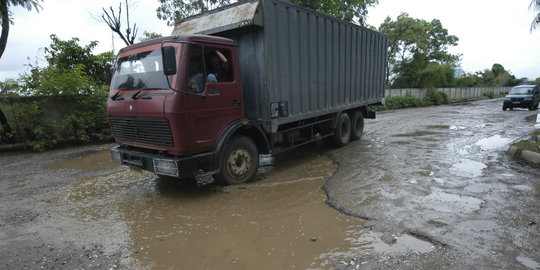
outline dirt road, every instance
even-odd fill
[[[209,179],[185,179],[181,181],[159,178],[147,173],[136,172],[110,162],[106,145],[86,146],[39,153],[0,153],[0,268],[9,269],[387,269],[540,269],[540,207],[540,170],[530,168],[510,159],[504,152],[510,142],[524,137],[532,131],[536,113],[527,111],[501,111],[501,100],[393,111],[379,114],[378,119],[367,121],[363,139],[340,149],[333,149],[314,144],[276,157],[261,157],[260,179],[253,183],[230,187],[219,187],[209,184]]]

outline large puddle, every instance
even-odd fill
[[[80,158],[66,161],[49,168],[54,169],[75,169],[80,182],[70,189],[65,199],[70,208],[69,216],[79,221],[105,224],[103,228],[96,228],[95,223],[90,230],[98,237],[112,237],[111,243],[124,241],[131,253],[132,261],[138,267],[155,269],[300,269],[332,265],[333,256],[346,254],[362,245],[356,240],[364,225],[362,220],[342,214],[326,205],[326,194],[320,189],[338,166],[326,156],[313,153],[291,153],[287,157],[267,158],[263,161],[271,166],[264,168],[263,178],[253,183],[228,187],[218,187],[213,185],[199,186],[188,180],[162,179],[146,173],[139,173],[110,163],[107,151],[103,150]]]
[[[70,188],[65,198],[70,218],[87,225],[86,235],[104,238],[113,246],[127,246],[131,257],[125,260],[133,267],[155,269],[284,269],[331,268],[335,261],[342,257],[353,256],[361,251],[373,251],[383,253],[428,252],[433,250],[432,244],[407,235],[399,236],[397,244],[389,245],[381,242],[380,235],[370,232],[365,234],[362,220],[341,213],[326,205],[326,195],[321,188],[338,166],[326,156],[305,150],[290,153],[286,156],[264,157],[262,163],[268,165],[261,169],[262,177],[254,183],[225,187],[210,185],[196,185],[193,180],[162,179],[147,173],[141,173],[110,163],[108,151],[104,150],[51,166],[50,169],[72,169],[81,181]]]

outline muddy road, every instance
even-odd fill
[[[0,268],[13,269],[397,269],[540,269],[540,169],[531,168],[509,158],[505,153],[509,143],[524,137],[533,130],[536,112],[501,110],[501,100],[382,112],[377,119],[367,121],[363,139],[340,149],[312,145],[274,157],[261,156],[260,178],[253,183],[229,187],[211,185],[209,178],[176,180],[157,177],[151,174],[134,171],[110,162],[107,150],[111,145],[99,145],[56,150],[43,153],[0,153]]]

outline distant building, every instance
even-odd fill
[[[454,70],[454,76],[455,78],[459,78],[465,75],[465,74],[464,70],[460,67],[456,68]]]

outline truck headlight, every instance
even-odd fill
[[[154,158],[153,160],[154,168],[154,172],[157,174],[165,175],[178,177],[179,174],[178,165],[176,161],[166,159],[162,159]]]
[[[510,101],[511,99],[512,98],[505,97],[504,100],[506,101]]]

